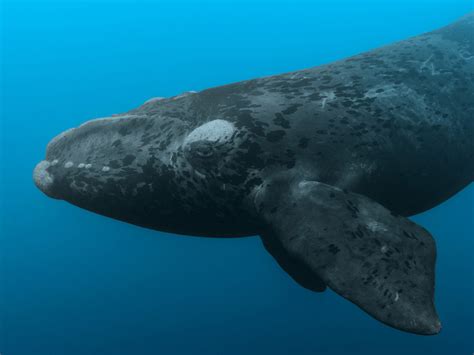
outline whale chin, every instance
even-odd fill
[[[61,198],[54,192],[54,176],[48,172],[48,168],[53,164],[46,160],[44,160],[37,164],[33,172],[33,179],[35,184],[43,193],[52,198],[59,199]]]

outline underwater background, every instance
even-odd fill
[[[285,274],[263,247],[259,238],[217,239],[183,237],[143,229],[96,215],[45,196],[32,183],[32,169],[44,157],[46,144],[54,136],[89,119],[131,110],[153,96],[169,96],[222,84],[319,65],[441,27],[474,10],[472,0],[404,0],[314,1],[290,0],[152,1],[138,0],[42,1],[0,0],[1,71],[0,162],[0,355],[137,354],[248,354],[472,354],[474,350],[474,189],[472,185],[441,205],[412,219],[432,232],[438,247],[435,301],[444,328],[439,335],[427,337],[404,333],[381,324],[330,290],[318,295],[300,287]]]

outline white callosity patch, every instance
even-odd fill
[[[92,164],[88,163],[89,164],[85,164],[85,168],[88,169],[90,169],[92,166]]]
[[[74,163],[70,161],[69,161],[65,163],[64,167],[68,169],[69,168],[73,167]]]
[[[41,161],[35,168],[33,174],[33,178],[36,185],[39,189],[45,192],[48,192],[50,188],[54,181],[54,180],[53,176],[46,171],[50,166],[52,164],[48,161]]]
[[[210,121],[200,126],[195,129],[185,138],[184,143],[186,145],[190,143],[203,140],[213,142],[224,142],[229,140],[236,129],[234,125],[230,122],[225,120],[219,119],[215,119],[217,120]]]
[[[110,167],[106,166],[105,165],[102,169],[103,172],[107,172],[110,171]]]
[[[80,163],[78,166],[78,168],[82,168],[81,169],[85,167],[85,164],[84,163]]]
[[[54,165],[58,164],[59,160],[58,162],[58,159],[54,159],[51,163],[52,166],[56,166]]]

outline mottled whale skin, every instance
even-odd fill
[[[435,251],[434,239],[426,230],[405,218],[436,206],[469,184],[474,176],[474,17],[473,12],[447,27],[337,62],[309,69],[236,83],[168,98],[155,98],[126,113],[87,122],[56,137],[48,144],[46,157],[34,170],[34,182],[47,195],[106,216],[151,229],[195,236],[224,237],[260,236],[265,247],[285,271],[304,287],[319,292],[328,286],[379,320],[398,329],[420,334],[437,334],[441,327],[433,304]]]

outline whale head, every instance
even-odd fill
[[[177,233],[201,235],[226,234],[228,230],[236,230],[232,219],[225,211],[229,196],[238,195],[229,184],[221,183],[219,179],[226,171],[224,164],[233,157],[226,144],[236,132],[235,125],[223,119],[205,120],[194,124],[172,117],[123,114],[89,121],[76,128],[70,129],[53,138],[47,147],[46,158],[38,163],[32,175],[37,187],[49,197],[66,201],[84,209],[120,220],[149,228]],[[220,202],[216,196],[222,197]]]
[[[179,197],[179,188],[174,167],[177,149],[183,131],[178,122],[166,129],[154,127],[156,122],[143,115],[118,115],[89,121],[76,128],[70,129],[53,138],[47,147],[46,158],[38,163],[33,173],[33,178],[37,187],[50,197],[66,201],[85,209],[104,215],[139,225],[158,224],[166,230],[170,220],[169,215],[183,213],[184,205]]]

